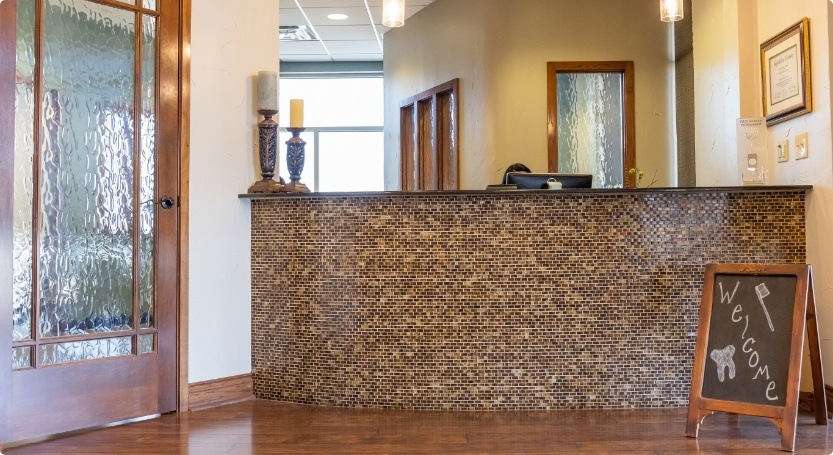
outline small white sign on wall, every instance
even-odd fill
[[[737,120],[738,161],[741,178],[744,185],[762,185],[766,183],[769,159],[767,146],[768,140],[768,131],[766,127],[766,117],[758,118],[742,118]]]

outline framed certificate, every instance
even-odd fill
[[[809,30],[809,19],[805,18],[765,42],[761,46],[761,60],[764,115],[769,126],[812,112],[812,98]]]

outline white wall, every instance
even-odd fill
[[[628,0],[626,8],[620,0],[573,1],[564,0],[437,0],[405,22],[407,26],[385,33],[385,111],[386,189],[399,189],[399,101],[454,78],[461,78],[460,109],[460,181],[463,189],[483,189],[487,184],[499,182],[506,167],[520,161],[539,172],[547,172],[547,96],[546,65],[547,61],[580,61],[631,60],[635,62],[636,96],[636,164],[651,177],[657,171],[658,187],[676,184],[675,133],[673,98],[673,28],[660,21],[657,0]]]
[[[808,261],[814,268],[814,279],[822,344],[822,353],[828,385],[833,383],[833,246],[829,240],[833,237],[833,140],[831,136],[831,60],[831,2],[819,0],[694,0],[694,36],[696,87],[697,145],[696,152],[698,185],[734,185],[739,183],[734,123],[737,116],[752,117],[762,115],[760,62],[759,58],[760,44],[806,16],[810,19],[813,100],[814,112],[769,128],[769,176],[771,184],[810,184],[814,186],[808,201],[807,247]],[[775,163],[775,142],[788,137],[794,150],[794,136],[803,132],[810,132],[810,158],[796,161],[793,155],[788,163]]]
[[[812,184],[814,188],[810,196],[808,206],[808,238],[807,242],[808,262],[814,266],[814,278],[822,343],[822,352],[827,382],[833,385],[833,279],[833,245],[830,241],[833,236],[833,140],[831,136],[831,94],[830,87],[831,53],[830,28],[828,24],[831,7],[831,2],[818,0],[794,0],[787,2],[776,0],[758,0],[758,42],[763,42],[804,17],[810,17],[812,74],[814,112],[769,128],[770,152],[773,156],[776,140],[789,138],[794,147],[794,135],[809,131],[810,141],[810,158],[798,161],[794,160],[794,153],[790,162],[774,165],[772,176],[774,184]],[[756,81],[760,81],[760,69]]]
[[[250,223],[249,202],[236,198],[255,181],[256,73],[262,70],[278,71],[278,48],[279,2],[271,0],[249,0],[240,5],[221,0],[193,0],[192,33],[190,220],[189,383],[243,374],[251,371],[250,280]]]
[[[695,80],[695,119],[696,181],[699,186],[739,185],[742,181],[735,171],[737,164],[737,153],[730,153],[736,142],[735,121],[740,115],[740,78],[737,24],[737,5],[736,1],[712,0],[695,0],[692,4],[693,15]]]
[[[544,64],[548,60],[632,59],[637,60],[637,110],[641,125],[651,127],[637,138],[637,165],[649,172],[654,166],[673,174],[673,158],[663,155],[673,148],[673,118],[664,114],[673,97],[667,92],[673,76],[642,77],[639,61],[628,52],[650,43],[658,47],[667,28],[656,20],[655,0],[635,2],[624,10],[618,0],[604,0],[569,21],[554,1],[507,22],[522,24],[535,35],[507,38],[503,26],[510,15],[506,0],[456,0],[451,3],[465,9],[468,19],[450,24],[409,19],[407,27],[385,34],[386,46],[409,37],[401,32],[431,30],[428,41],[400,53],[386,49],[385,74],[407,81],[400,86],[386,85],[386,124],[398,124],[398,100],[455,77],[462,77],[461,98],[467,112],[461,123],[461,182],[467,188],[479,188],[497,180],[507,165],[521,160],[542,171],[546,165],[546,119]],[[192,91],[189,381],[194,382],[250,372],[250,278],[249,205],[236,197],[255,180],[255,139],[254,76],[258,70],[278,69],[278,43],[271,31],[278,26],[278,2],[250,0],[244,8],[231,8],[221,0],[194,0],[192,20]],[[833,383],[833,246],[827,239],[833,238],[833,140],[831,136],[831,69],[830,2],[818,0],[693,0],[695,31],[695,73],[697,77],[697,180],[699,185],[737,185],[733,119],[760,106],[760,72],[755,68],[759,43],[806,15],[811,21],[815,112],[770,128],[771,141],[805,131],[810,132],[811,158],[774,166],[770,175],[775,183],[814,184],[808,207],[808,260],[814,267],[827,383]],[[582,42],[605,39],[599,33],[622,37],[625,27],[641,30],[647,41],[625,40],[590,58]],[[389,152],[398,149],[398,131],[386,133],[386,188],[398,188],[399,159]],[[594,19],[592,14],[606,8],[618,12],[623,22]],[[518,56],[507,50],[513,39],[530,43]],[[445,42],[464,42],[466,48],[453,50],[443,47]],[[657,65],[674,65],[657,55],[649,59]],[[530,56],[542,61],[540,69],[525,59]],[[470,27],[485,25],[485,32],[474,32]],[[590,2],[570,2],[575,9]],[[544,0],[526,0],[533,6]],[[498,89],[495,84],[512,83]]]

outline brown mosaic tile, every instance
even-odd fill
[[[805,263],[805,196],[803,191],[713,192],[661,192],[397,195],[282,198],[252,200],[252,357],[255,394],[259,398],[317,405],[435,410],[484,410],[653,408],[686,406],[704,265],[711,262]]]

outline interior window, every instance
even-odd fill
[[[305,165],[300,178],[312,191],[333,192],[384,191],[383,78],[378,77],[283,78],[280,82],[280,110],[279,114],[280,134],[280,176],[289,181],[286,163],[286,141],[292,136],[284,128],[289,125],[289,99],[304,99],[304,126],[306,130],[301,136],[307,143],[305,150]]]

